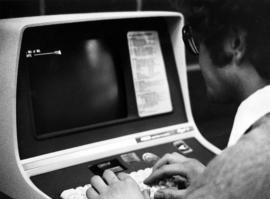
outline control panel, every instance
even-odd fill
[[[142,149],[134,151],[130,151],[122,154],[118,154],[114,156],[93,161],[65,168],[42,174],[31,177],[31,179],[38,188],[48,195],[53,198],[60,198],[61,191],[91,183],[90,182],[90,178],[94,175],[102,175],[103,171],[107,169],[110,169],[117,173],[122,172],[130,173],[147,168],[151,168],[155,162],[165,154],[168,153],[177,152],[182,154],[188,157],[197,159],[204,164],[206,164],[216,155],[210,151],[203,146],[194,138],[187,138],[189,139],[178,140],[164,144]]]

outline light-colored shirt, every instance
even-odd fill
[[[228,147],[234,145],[241,137],[255,122],[268,113],[270,113],[270,85],[268,85],[263,88],[258,90],[254,93],[251,95],[241,103],[237,111],[231,133],[228,144]]]

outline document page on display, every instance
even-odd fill
[[[136,98],[138,113],[140,117],[145,117],[160,114],[171,112],[173,110],[169,88],[166,72],[159,39],[158,32],[154,31],[132,31],[127,34],[131,63],[132,72]]]

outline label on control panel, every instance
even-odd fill
[[[138,111],[139,116],[143,117],[165,113],[170,112],[173,110],[167,77],[159,39],[158,32],[154,31],[132,31],[127,34],[131,63],[132,73]]]
[[[128,164],[131,164],[135,162],[140,162],[141,160],[135,152],[133,152],[129,153],[123,154],[120,156],[123,161]]]
[[[90,171],[96,175],[98,175],[102,176],[103,172],[108,169],[112,170],[114,173],[118,173],[126,170],[126,167],[122,164],[120,163],[118,159],[114,159],[107,161],[103,162],[93,165],[91,165],[88,167]]]
[[[153,140],[162,138],[175,135],[181,134],[188,133],[194,130],[195,129],[191,126],[186,126],[176,129],[166,131],[158,133],[147,135],[135,138],[138,143],[143,142],[151,141]]]

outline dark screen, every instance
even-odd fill
[[[59,48],[50,49],[44,52],[39,49],[36,53],[32,53],[29,70],[30,74],[30,81],[31,93],[36,131],[38,135],[59,131],[68,130],[80,127],[98,124],[126,117],[126,110],[124,90],[120,85],[120,75],[114,59],[113,54],[108,45],[102,39],[91,39],[65,44],[58,45]]]

